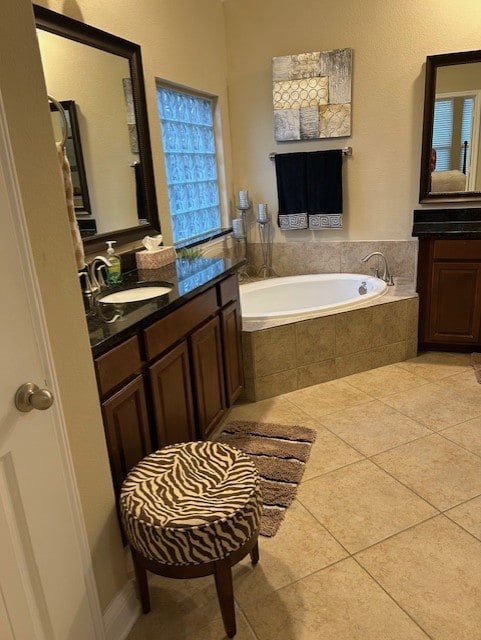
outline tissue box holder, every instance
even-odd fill
[[[156,269],[170,263],[174,262],[176,259],[176,253],[174,247],[159,247],[159,249],[154,251],[147,251],[147,250],[136,252],[136,261],[138,269]]]

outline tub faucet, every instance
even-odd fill
[[[389,269],[388,265],[387,260],[383,253],[376,251],[370,253],[360,260],[362,262],[366,262],[374,256],[378,256],[380,258],[384,261],[384,269],[383,273],[382,278],[390,287],[394,285],[393,277]],[[375,270],[375,277],[380,278],[379,266]]]

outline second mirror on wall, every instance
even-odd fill
[[[470,51],[430,56],[426,60],[426,83],[424,113],[423,143],[421,165],[420,202],[481,201],[481,51]]]

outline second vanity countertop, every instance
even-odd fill
[[[123,274],[123,284],[113,289],[127,288],[138,282],[169,282],[173,289],[163,296],[137,302],[106,304],[93,300],[87,314],[87,321],[92,352],[95,358],[127,338],[128,336],[165,316],[182,304],[237,270],[243,265],[245,259],[225,258],[201,258],[191,260],[178,259],[174,262],[159,269],[132,271]]]

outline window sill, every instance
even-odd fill
[[[185,241],[174,244],[174,248],[177,250],[185,248],[189,248],[204,244],[210,241],[229,234],[232,233],[232,227],[227,228],[223,228],[200,235],[194,238],[189,239]]]

